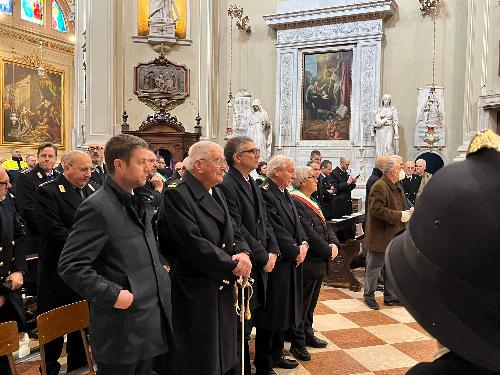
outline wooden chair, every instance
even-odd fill
[[[37,317],[37,323],[40,351],[42,375],[47,375],[44,345],[55,339],[76,331],[80,331],[84,345],[87,359],[88,372],[86,368],[84,372],[80,370],[73,371],[67,374],[90,374],[95,375],[86,332],[85,331],[89,324],[89,314],[87,301],[81,301],[54,309],[42,314]]]
[[[11,355],[19,349],[19,337],[17,323],[14,321],[10,321],[5,323],[0,324],[0,356],[7,356],[9,362],[10,368],[12,375],[17,375],[14,362],[13,355]]]

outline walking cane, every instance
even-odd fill
[[[250,303],[253,293],[253,289],[252,285],[254,281],[251,277],[247,280],[240,276],[235,285],[235,304],[236,314],[239,316],[241,325],[241,375],[244,375],[245,363],[245,335],[244,322],[251,319]],[[248,288],[248,296],[247,303],[245,309],[245,289]],[[241,289],[241,302],[238,301],[238,289]]]

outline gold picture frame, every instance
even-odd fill
[[[64,100],[65,92],[65,72],[42,62],[35,52],[32,56],[25,56],[15,59],[1,58],[1,75],[0,88],[1,92],[0,145],[32,146],[46,142],[51,142],[59,147],[64,148],[65,131],[64,122],[66,108]]]

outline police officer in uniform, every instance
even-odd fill
[[[35,192],[35,217],[38,224],[41,238],[41,245],[39,253],[38,274],[38,312],[43,313],[55,308],[78,301],[82,299],[59,278],[57,271],[59,258],[73,223],[75,213],[81,202],[97,190],[100,186],[89,182],[92,170],[92,162],[90,157],[82,151],[73,151],[65,156],[64,173],[57,176],[55,180],[45,182]],[[86,357],[79,331],[68,335],[66,350],[68,354],[68,372],[86,365]],[[63,343],[63,338],[59,338],[45,345],[45,352],[48,375],[57,375],[61,366],[57,361],[61,354]]]
[[[40,237],[37,224],[35,217],[35,190],[43,183],[54,179],[58,175],[54,168],[57,156],[57,148],[51,143],[45,143],[38,146],[37,155],[38,163],[35,168],[31,170],[27,169],[23,170],[19,176],[17,181],[16,194],[16,203],[25,222],[27,227],[27,231],[30,237],[30,243],[29,253],[38,253],[40,246]]]
[[[23,225],[18,221],[13,200],[8,191],[10,184],[9,176],[3,167],[0,167],[0,323],[10,321],[17,321],[20,332],[24,327],[24,312],[20,289],[23,284],[23,278],[24,274],[27,270],[26,259],[26,245]],[[7,357],[0,357],[0,373],[3,374],[9,373],[9,367]]]

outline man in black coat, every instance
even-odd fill
[[[350,176],[347,170],[349,169],[350,163],[350,159],[346,157],[340,157],[340,165],[335,168],[332,172],[332,178],[336,194],[336,195],[333,199],[333,218],[340,218],[343,216],[352,214],[352,207],[351,192],[356,186],[356,181],[357,177]]]
[[[16,204],[26,224],[27,230],[31,243],[28,249],[28,253],[38,253],[40,246],[40,236],[37,223],[35,216],[35,190],[43,183],[54,179],[58,175],[54,168],[57,156],[57,149],[52,143],[46,143],[38,146],[37,155],[38,163],[33,170],[25,169],[18,177],[16,189]]]
[[[219,186],[225,196],[231,216],[239,227],[244,239],[250,247],[253,257],[252,277],[255,281],[253,286],[252,307],[252,317],[257,308],[264,306],[267,285],[268,273],[272,271],[279,255],[279,249],[270,223],[267,217],[265,205],[259,188],[249,173],[259,165],[260,150],[256,149],[252,138],[242,136],[229,139],[226,144],[224,150],[225,157],[229,165],[229,171],[224,177],[223,183]],[[248,342],[254,321],[247,321],[245,327],[245,374],[250,375],[250,362]],[[255,351],[259,351],[261,347],[257,347]]]
[[[375,182],[383,176],[383,169],[387,162],[388,162],[389,158],[388,156],[380,156],[376,158],[375,162],[375,166],[373,169],[372,173],[368,179],[366,184],[365,203],[365,214],[368,210],[368,199],[371,188]]]
[[[169,356],[169,369],[161,374],[201,374],[220,375],[237,373],[237,328],[234,285],[237,278],[248,278],[251,272],[250,249],[231,217],[224,195],[216,186],[222,182],[224,173],[227,167],[222,148],[218,144],[203,140],[190,147],[188,160],[184,163],[187,169],[181,181],[171,183],[165,192],[165,209],[159,224],[161,245],[165,255],[171,259],[173,322],[177,347]]]
[[[104,145],[101,143],[95,142],[88,145],[87,151],[88,155],[92,158],[93,169],[91,177],[91,181],[92,181],[100,186],[103,186],[105,178],[108,173],[107,167],[104,161]]]
[[[19,329],[22,332],[25,323],[24,312],[20,289],[23,284],[23,275],[27,272],[26,255],[26,239],[23,226],[17,219],[15,207],[13,200],[8,191],[11,186],[9,176],[4,168],[0,166],[0,323],[11,321],[17,321]],[[7,357],[0,357],[0,374],[9,374],[9,365]]]
[[[259,374],[274,374],[271,367],[293,368],[298,366],[298,361],[287,359],[283,356],[284,340],[284,331],[290,328],[299,326],[302,319],[302,264],[307,253],[308,244],[296,210],[287,189],[295,175],[295,165],[292,159],[281,154],[272,158],[268,164],[268,178],[261,184],[261,191],[266,204],[267,213],[275,234],[281,256],[274,269],[269,275],[267,293],[266,307],[257,313],[257,321],[258,327],[262,327],[257,334],[257,344],[267,347],[266,356],[256,354],[255,365]]]
[[[74,221],[75,213],[81,202],[97,190],[99,186],[89,182],[92,170],[92,162],[90,157],[82,151],[73,151],[65,156],[64,173],[57,176],[55,180],[49,181],[37,188],[35,195],[35,217],[38,224],[41,238],[41,246],[39,251],[38,264],[38,313],[44,313],[52,309],[82,300],[83,299],[64,283],[58,275],[57,270],[59,258]],[[85,366],[87,362],[82,340],[79,332],[68,334],[66,351],[68,355],[67,362],[68,372]],[[62,351],[64,339],[61,337],[45,345],[45,356],[47,363],[47,373],[57,375],[60,369],[60,365],[58,361]]]
[[[401,181],[404,192],[407,199],[414,205],[416,200],[417,193],[419,189],[422,180],[421,176],[415,173],[415,163],[411,160],[406,161],[404,166],[405,178]]]
[[[74,291],[90,302],[90,340],[99,375],[151,375],[153,358],[168,351],[173,346],[171,322],[170,277],[161,265],[151,224],[153,210],[144,207],[144,203],[133,194],[133,189],[145,184],[150,168],[148,161],[148,145],[141,139],[131,135],[120,134],[111,138],[105,146],[105,157],[109,172],[103,187],[83,202],[77,210],[74,223],[61,255],[58,270],[61,277]]]
[[[321,162],[320,167],[321,172],[319,176],[318,181],[317,187],[318,189],[316,193],[319,198],[318,202],[327,220],[333,219],[333,200],[336,194],[333,182],[331,175],[332,171],[332,162],[326,159]]]

